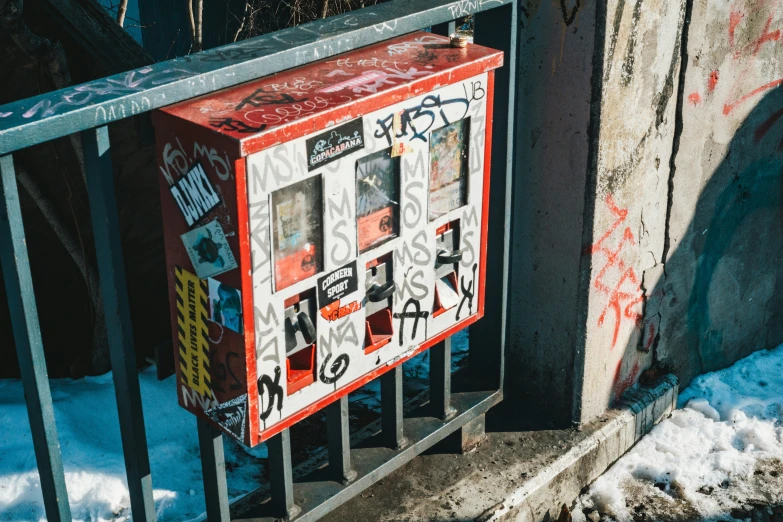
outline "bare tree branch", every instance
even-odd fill
[[[118,24],[122,27],[123,26],[127,10],[128,0],[121,0],[118,7],[117,16],[117,20]]]
[[[195,43],[196,51],[199,52],[203,50],[203,40],[202,36],[203,22],[202,24],[203,16],[203,0],[196,0],[197,4],[196,15],[196,24],[195,28],[196,32],[196,41]]]
[[[71,79],[64,51],[60,44],[38,36],[31,32],[22,19],[24,0],[8,0],[0,9],[0,24],[16,44],[18,48],[33,58],[41,65],[47,68],[55,87],[59,89],[71,84]]]
[[[195,45],[196,34],[195,21],[193,9],[193,0],[185,0],[187,8],[188,18],[190,27],[191,37],[191,46]]]
[[[324,19],[327,17],[329,5],[329,0],[322,0],[321,14],[321,18]]]
[[[97,272],[92,263],[88,262],[81,244],[68,229],[50,201],[43,193],[33,178],[20,164],[16,170],[18,181],[31,197],[58,238],[79,269],[87,287],[93,311],[93,348],[91,352],[92,370],[97,373],[104,373],[110,370],[105,322]],[[0,0],[0,24],[15,43],[17,47],[37,61],[42,68],[47,71],[55,88],[60,89],[70,85],[71,78],[65,53],[61,45],[40,37],[29,30],[22,18],[24,0]],[[70,134],[69,139],[75,155],[82,178],[86,181],[82,145],[78,134]]]
[[[241,21],[240,25],[235,34],[232,42],[236,42],[245,26],[246,23],[251,15],[250,12],[250,2],[246,2],[243,15]]]
[[[93,348],[91,352],[91,368],[97,373],[104,373],[110,369],[107,347],[108,343],[99,282],[97,271],[93,264],[87,261],[80,242],[70,231],[52,203],[43,193],[37,183],[24,166],[18,163],[15,166],[16,177],[20,185],[31,198],[78,268],[85,282],[93,312]]]

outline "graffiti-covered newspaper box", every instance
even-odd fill
[[[449,39],[422,31],[162,109],[154,114],[179,399],[181,405],[247,445],[257,444],[479,319],[483,310],[493,70],[502,65],[503,53],[480,46],[451,47]]]

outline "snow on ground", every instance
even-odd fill
[[[575,510],[575,520],[584,520],[586,512],[591,520],[726,520],[749,518],[753,506],[776,506],[783,503],[783,345],[775,349],[756,352],[727,369],[697,377],[679,397],[678,409],[656,427],[594,483],[578,501]]]
[[[114,388],[111,374],[77,380],[53,378],[50,382],[71,510],[75,521],[124,521],[130,519],[128,495]],[[204,508],[203,486],[195,417],[177,405],[174,376],[158,382],[152,366],[139,374],[155,501],[159,521],[203,520]],[[46,520],[21,380],[0,380],[0,520],[17,522]],[[224,436],[229,498],[237,498],[259,487],[262,480],[261,469],[267,455],[265,444],[250,450]],[[429,370],[429,358],[427,351],[404,364],[405,386],[414,392],[424,389]],[[350,395],[354,407],[375,411],[380,410],[380,385],[374,381]],[[467,354],[467,333],[460,333],[453,337],[453,367],[461,366]]]

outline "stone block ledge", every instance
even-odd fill
[[[512,521],[535,522],[557,519],[562,505],[570,505],[584,487],[592,482],[676,407],[679,385],[676,377],[667,374],[655,386],[632,390],[618,407],[607,412],[596,420],[577,429],[527,431],[521,421],[509,417],[510,404],[503,404],[488,413],[486,421],[487,437],[476,449],[465,454],[431,451],[417,458],[325,517],[324,522],[461,521]]]

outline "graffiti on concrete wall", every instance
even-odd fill
[[[644,351],[649,351],[654,341],[656,333],[654,323],[646,324],[644,318],[645,293],[640,279],[635,269],[627,264],[623,256],[629,246],[637,245],[636,237],[626,222],[628,209],[619,207],[610,193],[605,196],[605,205],[615,219],[601,237],[590,247],[589,252],[593,255],[600,255],[603,261],[593,282],[593,287],[607,298],[598,320],[598,327],[603,326],[609,318],[613,327],[611,349],[616,346],[623,323],[630,323],[648,334],[640,347]]]
[[[763,0],[752,3],[754,8],[746,7],[744,2],[733,2],[728,13],[726,41],[729,48],[729,63],[722,66],[726,71],[722,71],[718,68],[711,70],[704,85],[706,92],[694,91],[687,96],[690,104],[697,105],[716,90],[722,76],[730,76],[732,84],[723,102],[723,114],[727,116],[740,106],[752,99],[756,99],[763,93],[783,84],[783,77],[764,78],[764,76],[754,74],[760,64],[760,52],[768,47],[781,45],[781,29],[783,25],[783,0]],[[755,22],[757,18],[764,19],[763,25]],[[746,37],[740,38],[738,33],[747,32]]]
[[[598,320],[598,325],[602,327],[610,313],[613,319],[612,349],[616,345],[622,323],[627,320],[638,326],[643,318],[639,310],[644,298],[639,279],[633,267],[627,266],[623,256],[626,246],[636,244],[635,236],[627,225],[623,228],[619,237],[615,233],[626,221],[629,210],[618,208],[611,194],[606,194],[605,203],[615,220],[599,239],[590,248],[590,253],[594,255],[600,254],[604,259],[593,283],[593,287],[608,298]]]

